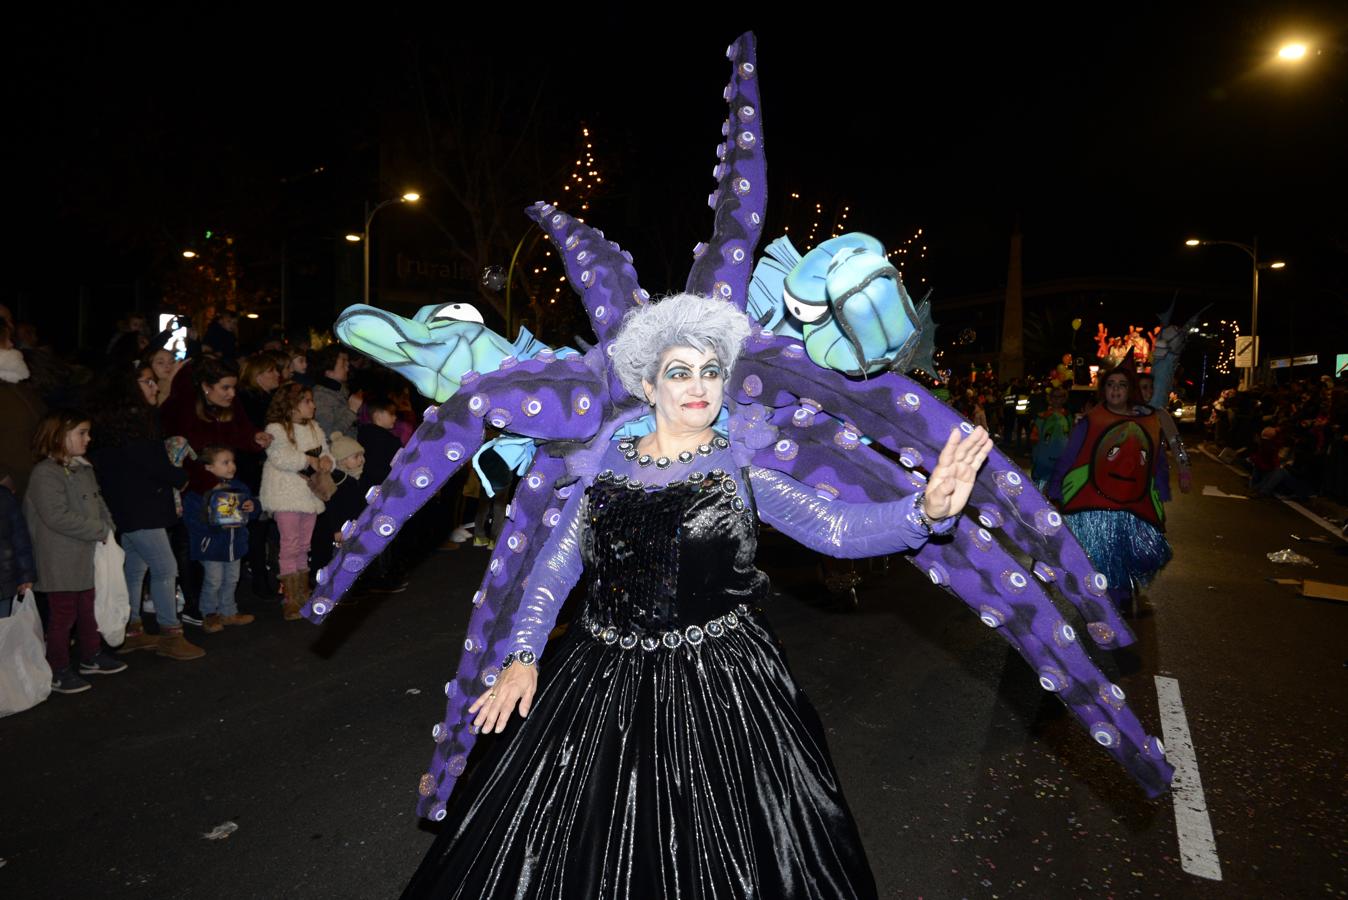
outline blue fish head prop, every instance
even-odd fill
[[[920,319],[896,269],[890,263],[881,242],[867,235],[853,232],[824,242],[806,254],[784,280],[783,297],[788,312],[802,323],[807,355],[818,365],[855,376],[908,368],[920,339]]]
[[[363,304],[352,305],[340,313],[333,331],[341,342],[406,377],[421,394],[443,404],[459,390],[461,377],[469,371],[483,373],[497,370],[502,360],[515,354],[515,345],[486,327],[479,312],[469,304],[445,303],[424,306],[410,319]]]

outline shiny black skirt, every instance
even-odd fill
[[[529,719],[514,718],[503,734],[482,744],[456,789],[443,828],[403,894],[404,898],[663,898],[821,898],[876,898],[876,887],[814,710],[791,677],[779,646],[761,618],[749,615],[719,637],[706,637],[699,645],[649,651],[605,643],[574,626],[548,657]]]

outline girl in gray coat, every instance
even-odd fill
[[[126,669],[126,664],[103,652],[94,612],[94,545],[111,538],[113,519],[103,500],[91,465],[84,458],[90,439],[90,418],[74,410],[49,414],[41,423],[33,440],[34,452],[43,459],[33,468],[23,506],[31,536],[37,567],[37,590],[47,593],[49,618],[46,635],[47,658],[53,673],[52,690],[59,693],[77,693],[91,687],[80,675],[112,674]],[[76,630],[80,658],[79,675],[71,669],[70,638],[72,627]]]

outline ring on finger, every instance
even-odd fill
[[[491,690],[488,695],[489,699],[494,699],[497,695],[497,691],[495,690]]]

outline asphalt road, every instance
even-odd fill
[[[857,611],[834,604],[817,585],[813,563],[780,538],[765,540],[761,560],[779,591],[767,609],[799,679],[819,709],[884,897],[1295,897],[1348,895],[1348,765],[1348,604],[1306,599],[1267,578],[1305,576],[1348,585],[1348,546],[1281,503],[1203,495],[1204,485],[1239,494],[1238,476],[1199,455],[1193,493],[1172,503],[1169,526],[1177,557],[1153,586],[1138,626],[1140,649],[1103,660],[1150,731],[1160,731],[1156,675],[1176,681],[1192,736],[1221,881],[1184,872],[1172,797],[1149,802],[991,630],[901,561],[868,573]],[[431,735],[486,553],[467,549],[436,554],[417,568],[406,594],[362,601],[323,628],[280,621],[279,608],[266,607],[256,625],[198,637],[209,656],[187,664],[134,654],[129,671],[0,722],[0,898],[395,898],[434,835],[412,812],[416,782],[431,756]],[[1265,554],[1290,546],[1316,562],[1314,570],[1270,563]],[[218,841],[202,837],[228,821],[238,829]]]

